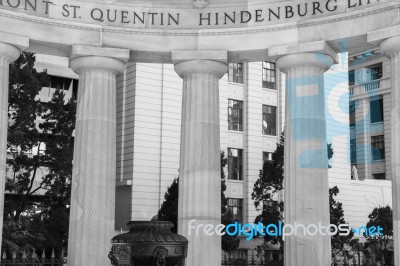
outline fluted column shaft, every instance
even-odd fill
[[[380,49],[390,57],[391,61],[391,150],[392,186],[393,221],[394,261],[394,265],[400,265],[400,137],[399,139],[400,133],[400,36],[396,36],[383,41],[380,45]]]
[[[3,217],[4,207],[4,198],[6,175],[6,166],[7,144],[8,115],[8,105],[9,83],[9,64],[16,60],[20,54],[20,49],[10,44],[0,42],[0,80],[1,84],[0,93],[0,244],[2,240]]]
[[[307,226],[311,224],[328,226],[330,220],[329,203],[327,144],[325,109],[324,83],[323,74],[333,63],[333,59],[327,55],[312,53],[300,53],[280,57],[277,62],[278,67],[287,74],[286,79],[285,153],[284,164],[285,178],[284,182],[285,194],[285,206],[284,210],[285,224],[303,224]],[[329,266],[331,261],[331,244],[329,235],[304,236],[301,230],[299,235],[286,237],[284,254],[285,266]]]
[[[227,65],[219,62],[207,60],[191,60],[175,64],[175,70],[183,79],[183,95],[181,137],[178,216],[178,233],[188,238],[189,242],[187,265],[196,266],[219,266],[221,262],[221,237],[215,234],[210,236],[205,235],[203,230],[199,230],[199,235],[193,230],[189,233],[189,221],[195,220],[194,226],[201,224],[206,225],[210,224],[215,226],[221,223],[221,191],[220,168],[220,123],[219,100],[219,79],[227,72]]]
[[[116,166],[116,73],[123,71],[125,67],[125,62],[110,57],[94,56],[85,56],[70,60],[70,67],[80,75],[78,92],[73,169],[70,219],[68,245],[68,265],[79,266],[109,266],[110,262],[107,256],[111,247],[111,239],[114,234],[115,194]]]

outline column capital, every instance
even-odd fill
[[[283,72],[287,72],[289,68],[302,67],[315,67],[319,68],[320,72],[324,72],[331,67],[335,60],[329,55],[324,54],[320,53],[298,53],[296,54],[291,54],[280,57],[277,60],[277,67],[283,71]]]
[[[24,37],[7,33],[0,32],[0,55],[1,57],[5,57],[9,62],[12,62],[16,60],[19,56],[22,51],[26,49],[29,45],[29,39],[26,37]]]
[[[337,52],[325,41],[315,41],[313,42],[296,43],[294,44],[282,45],[270,47],[268,50],[268,56],[273,58],[277,58],[281,56],[292,54],[305,53],[310,53],[325,54],[331,56],[336,63],[338,61],[337,56]]]
[[[381,51],[385,54],[390,57],[395,53],[399,53],[400,51],[400,35],[396,35],[396,36],[391,37],[384,40],[380,43],[379,47]]]
[[[123,71],[129,58],[129,49],[119,49],[113,48],[97,47],[78,45],[73,45],[70,58],[70,66],[74,71],[79,72],[83,69],[89,68],[90,69],[95,69],[110,70],[114,71],[118,73]]]
[[[228,60],[228,54],[226,50],[198,50],[192,51],[188,50],[190,51],[172,51],[171,54],[171,59],[174,65],[175,64],[185,61],[196,60],[210,60],[219,62],[227,64]]]
[[[314,42],[300,43],[287,45],[275,46],[268,49],[268,56],[273,58],[277,58],[278,67],[284,70],[289,67],[304,66],[318,66],[325,71],[333,64],[338,62],[337,55],[336,51],[325,41],[316,41]]]
[[[190,60],[186,61],[183,61],[175,64],[175,70],[178,74],[179,76],[183,77],[185,74],[190,73],[195,73],[214,74],[219,78],[220,78],[226,73],[228,69],[228,65],[226,63],[222,63],[217,61],[209,60]]]
[[[228,58],[226,50],[204,50],[200,51],[196,50],[197,51],[172,51],[171,56],[172,61],[175,66],[175,70],[181,77],[187,73],[215,73],[220,79],[227,71],[227,58]]]

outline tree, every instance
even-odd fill
[[[45,211],[45,216],[44,223],[46,230],[46,242],[47,246],[56,248],[56,256],[60,253],[68,238],[69,218],[69,209],[71,193],[72,163],[73,157],[74,143],[73,132],[75,128],[76,110],[76,103],[74,97],[65,102],[65,94],[60,90],[56,90],[53,95],[52,100],[46,104],[46,111],[42,118],[44,121],[41,125],[43,140],[46,144],[46,151],[43,155],[42,161],[44,166],[49,170],[44,179],[47,190],[42,204]]]
[[[29,243],[26,238],[15,237],[18,230],[24,229],[34,236],[32,245],[37,248],[42,246],[45,242],[50,245],[60,247],[66,240],[68,230],[69,212],[68,208],[70,196],[70,182],[72,174],[73,140],[72,134],[75,124],[75,102],[73,98],[66,101],[63,91],[56,89],[50,102],[44,103],[38,99],[39,91],[50,82],[46,73],[38,73],[34,67],[35,57],[32,53],[23,53],[10,67],[9,100],[9,127],[7,145],[8,150],[6,190],[11,192],[5,205],[4,219],[6,220],[4,231],[6,232],[3,243],[10,248],[26,248]]]
[[[342,224],[346,224],[344,217],[344,212],[342,207],[342,203],[337,201],[334,197],[336,197],[339,192],[338,186],[334,186],[334,187],[329,189],[330,216],[330,224],[334,224],[334,225],[338,226]],[[349,235],[342,235],[336,234],[331,237],[331,242],[332,250],[331,248],[332,257],[336,256],[339,252],[352,245],[351,241],[354,235],[355,234],[351,231]]]
[[[27,207],[29,200],[42,186],[35,187],[35,181],[36,175],[40,175],[40,147],[42,144],[40,137],[40,133],[36,125],[36,118],[41,116],[43,112],[43,106],[36,98],[42,88],[48,81],[46,73],[38,73],[34,67],[35,58],[33,54],[23,53],[10,67],[9,94],[9,103],[8,107],[9,119],[9,124],[7,142],[8,154],[7,159],[7,163],[9,175],[6,182],[6,190],[10,191],[17,195],[19,201],[14,201],[11,209],[14,209],[13,217],[14,221],[18,221],[21,214]],[[27,153],[32,153],[33,147],[38,147],[30,157]]]
[[[284,132],[282,132],[279,143],[277,143],[277,147],[273,154],[273,161],[264,161],[263,168],[260,172],[258,180],[255,182],[252,195],[256,209],[262,212],[255,218],[255,223],[260,222],[265,225],[270,224],[277,224],[284,221],[282,214],[284,210],[284,202],[275,200],[279,192],[283,190],[284,170]],[[329,188],[330,203],[331,223],[337,225],[345,223],[344,214],[342,207],[342,203],[338,202],[334,198],[339,192],[339,188],[335,187],[330,189]],[[352,233],[351,236],[342,236],[336,235],[332,237],[332,255],[345,245],[350,243],[352,237]],[[264,242],[269,242],[275,244],[280,244],[281,249],[283,252],[283,241],[281,236],[271,236],[267,234],[264,237]],[[327,155],[329,161],[332,158],[333,154],[332,144],[327,144]],[[328,168],[332,167],[329,164]]]
[[[164,196],[164,200],[157,215],[157,220],[164,221],[170,221],[174,223],[172,230],[175,234],[177,231],[178,203],[179,187],[179,176],[176,180],[175,178],[173,182],[168,188]],[[221,224],[227,225],[233,222],[233,217],[232,213],[228,211],[227,204],[228,200],[225,195],[226,188],[224,168],[227,163],[227,157],[226,159],[225,154],[222,150],[220,157],[221,163]],[[232,251],[238,248],[240,240],[236,236],[232,237],[233,236],[224,235],[222,238],[222,249],[226,252]]]
[[[177,233],[177,228],[178,220],[177,222],[178,214],[178,206],[179,184],[179,177],[175,179],[174,179],[172,183],[168,188],[164,196],[164,201],[161,206],[161,207],[158,212],[157,219],[157,220],[162,221],[168,221],[173,222],[174,226],[171,230],[172,232]]]
[[[234,223],[234,219],[233,214],[232,212],[228,210],[227,206],[228,200],[225,195],[225,192],[227,188],[226,185],[225,178],[226,178],[225,174],[224,169],[227,164],[227,157],[226,159],[225,154],[222,150],[221,153],[220,157],[221,163],[221,223],[225,225],[226,226],[230,224]],[[222,250],[226,252],[230,252],[235,250],[239,247],[240,239],[235,236],[230,236],[226,234],[222,236],[222,240],[221,247],[222,245]]]
[[[257,210],[261,210],[261,214],[256,217],[255,222],[256,223],[260,222],[265,225],[270,224],[279,224],[277,223],[284,220],[281,214],[283,211],[283,202],[274,200],[277,196],[278,192],[283,189],[284,169],[284,133],[282,133],[280,137],[280,141],[277,145],[277,147],[273,154],[273,161],[264,161],[263,168],[259,173],[259,177],[255,183],[252,194],[252,199]],[[270,242],[274,244],[280,244],[281,249],[283,250],[283,241],[281,236],[277,236],[277,237],[266,234],[264,238],[264,242]]]
[[[393,240],[389,239],[393,236],[393,215],[392,210],[390,206],[375,208],[368,216],[369,220],[365,227],[369,228],[375,226],[377,229],[379,225],[383,230],[383,235],[371,236],[367,236],[364,232],[364,236],[366,236],[366,244],[365,248],[369,248],[373,252],[374,252],[378,260],[382,262],[382,265],[391,261],[391,255],[388,249],[389,243]]]

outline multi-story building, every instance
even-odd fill
[[[116,229],[124,228],[128,220],[149,220],[156,215],[168,187],[179,174],[180,132],[182,88],[182,81],[174,70],[173,65],[139,64],[130,64],[123,75],[118,77],[117,89],[118,101],[117,180],[117,200]],[[282,86],[279,78],[281,75],[273,62],[257,62],[255,63],[238,63],[230,64],[228,73],[220,81],[220,111],[221,149],[229,160],[226,169],[228,208],[237,220],[243,223],[254,222],[257,212],[251,199],[254,183],[257,179],[264,160],[271,160],[283,126],[284,108],[281,108],[284,98]],[[239,253],[243,257],[243,248],[255,248],[259,241],[248,243],[242,241]]]
[[[350,116],[351,150],[351,160],[352,166],[356,167],[358,175],[353,175],[353,179],[368,179],[391,180],[390,149],[390,66],[389,60],[381,55],[378,50],[373,50],[353,55],[350,59],[351,65],[349,74],[350,92]]]
[[[127,220],[149,220],[156,214],[163,200],[166,189],[179,174],[180,129],[181,113],[182,81],[175,72],[172,65],[133,64],[128,66],[124,74],[118,77],[118,87],[117,92],[119,101],[118,114],[119,121],[118,132],[118,170],[117,205],[125,207],[124,217],[117,220],[116,226],[123,229]],[[257,179],[264,160],[270,159],[282,130],[284,110],[281,106],[284,100],[279,79],[280,75],[273,62],[259,62],[255,63],[235,63],[229,65],[229,72],[220,80],[220,103],[221,149],[228,158],[228,164],[226,169],[228,206],[241,222],[253,222],[257,214],[251,198],[254,183]]]
[[[355,227],[365,224],[366,219],[365,214],[369,214],[374,207],[392,206],[391,181],[392,177],[391,164],[391,137],[390,126],[391,122],[390,105],[390,60],[377,49],[354,53],[349,55],[349,112],[350,146],[351,180],[344,190],[344,208]]]

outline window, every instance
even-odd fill
[[[276,80],[275,82],[276,74],[275,63],[269,62],[263,62],[262,65],[262,87],[265,88],[272,89],[276,89],[275,84]]]
[[[50,82],[49,87],[52,88],[64,90],[69,90],[72,80],[72,79],[61,77],[54,76],[50,76]]]
[[[265,249],[261,252],[263,252],[263,256],[265,261],[270,261],[277,262],[282,260],[282,253],[279,249],[275,250]]]
[[[46,151],[46,143],[44,142],[40,142],[36,144],[38,145],[34,145],[30,148],[29,149],[26,145],[22,151],[21,146],[12,146],[7,149],[7,153],[18,153],[23,152],[34,156],[39,155],[44,155]]]
[[[265,135],[269,135],[276,136],[276,108],[275,106],[263,105],[263,119],[262,123],[263,133]]]
[[[379,99],[375,99],[370,101],[370,115],[371,123],[374,123],[381,122],[384,120],[383,109],[383,99],[381,96]]]
[[[231,82],[243,84],[243,64],[241,63],[231,63],[229,64],[228,77],[228,81]]]
[[[232,215],[233,220],[238,222],[241,223],[243,222],[243,217],[242,213],[243,209],[243,199],[232,198],[228,198],[227,209],[227,211],[231,213]]]
[[[73,80],[72,93],[73,99],[77,100],[75,99],[77,99],[78,91],[79,84],[79,80]]]
[[[238,261],[244,260],[246,261],[250,260],[247,249],[238,249],[224,253],[224,261],[222,264],[222,265],[226,265],[225,262],[225,258],[228,265],[238,265]]]
[[[385,173],[381,173],[377,174],[373,174],[373,179],[381,180],[385,180],[386,178],[386,177]]]
[[[42,142],[40,142],[40,145],[36,145],[32,147],[31,151],[32,155],[41,155],[45,154],[46,148],[46,143]]]
[[[228,129],[231,130],[239,131],[243,131],[242,123],[243,105],[242,101],[238,101],[229,99],[228,102]]]
[[[349,82],[349,86],[351,86],[355,85],[355,72],[356,71],[352,70],[351,71],[350,70],[348,74]]]
[[[384,135],[378,135],[380,136],[375,136],[371,137],[371,146],[372,160],[381,160],[385,159],[385,150]]]
[[[242,173],[243,163],[242,154],[243,150],[239,149],[228,148],[228,179],[235,180],[242,180]]]
[[[274,195],[273,198],[267,200],[263,200],[263,210],[267,211],[269,213],[273,212],[277,213],[282,214],[283,210],[282,208],[281,210],[281,206],[280,203],[276,200],[278,199],[277,195]],[[272,233],[275,230],[271,230]],[[280,218],[279,219],[280,221]]]
[[[273,153],[271,152],[263,152],[263,161],[265,162],[267,161],[272,162],[273,160]]]
[[[277,208],[278,211],[278,201],[270,199],[271,200],[263,200],[263,207],[273,208]]]
[[[355,101],[351,101],[349,105],[349,117],[350,127],[353,126],[355,126],[356,120],[356,116],[355,109],[356,111]]]
[[[351,139],[350,142],[350,154],[351,164],[356,164],[357,162],[357,156],[356,143],[356,139]]]
[[[381,63],[371,66],[371,79],[374,80],[380,79],[384,76],[383,75],[382,63]]]

